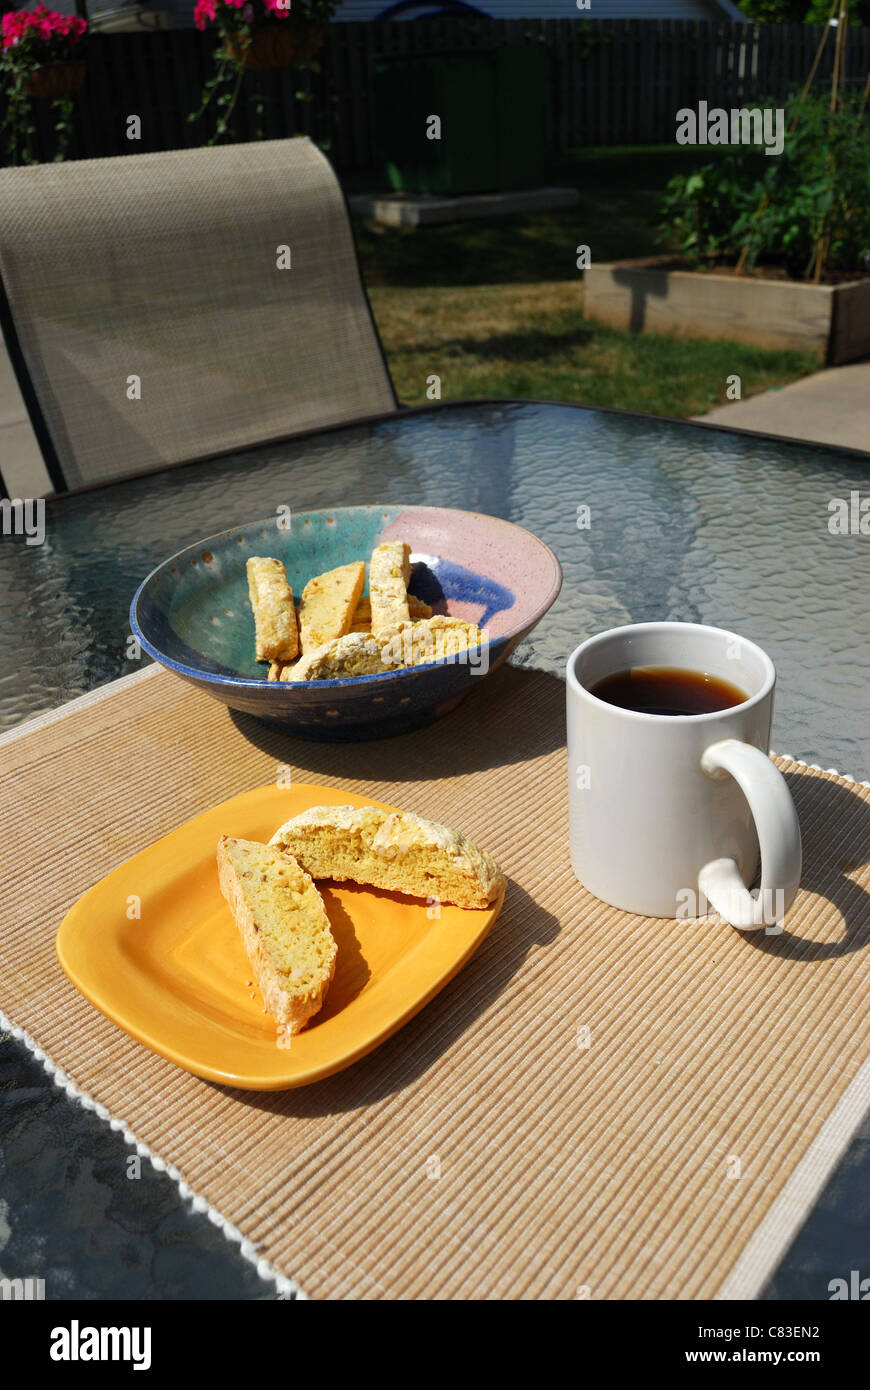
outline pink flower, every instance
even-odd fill
[[[216,0],[197,0],[194,10],[194,21],[197,28],[204,30],[208,21],[214,21],[216,14]]]
[[[40,2],[31,13],[25,10],[4,14],[0,23],[4,48],[9,48],[18,44],[32,31],[39,39],[49,43],[55,38],[61,39],[68,38],[72,46],[87,28],[86,22],[78,16],[66,16],[51,10],[44,4]]]

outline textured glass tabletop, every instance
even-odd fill
[[[141,579],[167,555],[212,533],[274,514],[280,505],[298,510],[382,502],[445,505],[491,513],[528,527],[553,548],[564,567],[564,587],[557,603],[512,660],[562,675],[567,655],[587,634],[622,623],[666,618],[709,622],[736,630],[766,647],[779,670],[772,745],[782,752],[867,780],[870,772],[870,536],[860,534],[860,499],[870,496],[870,458],[676,422],[547,404],[502,402],[438,407],[279,444],[47,502],[43,545],[8,536],[0,544],[0,728],[7,728],[140,666],[129,653],[128,603]],[[153,1173],[146,1185],[125,1183],[122,1141],[55,1091],[17,1043],[0,1045],[3,1141],[0,1157],[0,1275],[44,1275],[49,1297],[275,1297],[203,1217],[187,1214],[168,1179]],[[867,1243],[868,1126],[864,1126],[767,1292],[772,1297],[824,1298],[832,1264],[850,1269]],[[847,518],[844,534],[828,524],[841,513]]]
[[[870,537],[830,531],[831,502],[870,493],[870,458],[666,421],[545,404],[495,403],[400,413],[389,420],[294,441],[48,502],[43,545],[6,537],[0,545],[0,728],[13,725],[139,666],[128,654],[128,602],[141,579],[168,554],[215,532],[273,514],[280,504],[298,510],[363,503],[412,502],[468,508],[504,517],[533,530],[555,550],[565,571],[561,599],[516,654],[515,661],[562,674],[568,652],[588,634],[621,623],[665,618],[709,622],[737,630],[766,648],[779,669],[773,747],[861,778],[870,777]]]

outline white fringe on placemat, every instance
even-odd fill
[[[256,1247],[214,1207],[204,1198],[196,1195],[176,1167],[162,1159],[132,1133],[123,1120],[113,1117],[108,1109],[79,1088],[73,1080],[46,1055],[25,1030],[14,1024],[0,1008],[0,1032],[9,1035],[24,1046],[67,1097],[94,1113],[114,1131],[121,1134],[126,1144],[135,1149],[139,1157],[148,1159],[157,1172],[164,1173],[174,1182],[183,1201],[189,1201],[191,1212],[206,1215],[231,1243],[238,1245],[242,1258],[254,1265],[261,1280],[275,1284],[279,1296],[288,1301],[308,1301],[308,1297],[295,1282],[274,1269],[266,1260],[259,1257]]]
[[[772,748],[768,754],[773,758],[779,757],[787,760],[798,766],[836,776],[842,780],[859,786],[870,787],[870,781],[860,781],[848,774],[842,773],[833,768],[823,768],[816,764],[808,763],[787,753],[776,753]]]

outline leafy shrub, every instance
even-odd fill
[[[741,0],[739,7],[747,18],[763,23],[804,23],[818,25],[827,24],[831,11],[831,0]],[[853,25],[870,26],[870,0],[850,0],[848,22]]]
[[[661,239],[674,244],[689,261],[735,258],[748,243],[747,268],[760,261],[781,264],[794,278],[808,278],[812,271],[819,237],[826,235],[825,269],[848,271],[866,268],[870,247],[870,115],[865,115],[859,102],[849,99],[831,114],[826,97],[808,97],[802,104],[792,101],[785,111],[786,137],[780,156],[766,156],[755,146],[728,147],[707,164],[669,180],[661,207]]]

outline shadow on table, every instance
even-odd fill
[[[820,774],[789,772],[784,774],[797,809],[803,842],[803,867],[800,889],[827,901],[820,906],[823,913],[828,903],[840,912],[843,933],[834,941],[814,938],[811,925],[798,935],[788,930],[789,914],[785,917],[785,927],[781,934],[768,936],[761,932],[746,933],[746,943],[773,956],[781,956],[808,964],[842,956],[864,948],[870,943],[870,894],[848,876],[867,862],[870,843],[870,806],[854,789],[824,779]]]
[[[565,744],[565,687],[562,681],[547,673],[504,665],[495,671],[450,714],[418,730],[388,738],[336,743],[300,739],[264,724],[252,716],[230,710],[231,719],[245,738],[277,761],[316,774],[371,781],[404,781],[443,778],[526,760],[549,753]],[[530,694],[535,701],[534,718],[518,723],[515,706],[518,698],[528,699]]]
[[[236,1090],[231,1093],[241,1103],[264,1112],[298,1117],[335,1114],[360,1109],[410,1085],[440,1060],[445,1052],[497,998],[533,948],[551,943],[559,932],[559,921],[513,881],[509,882],[502,911],[476,954],[424,1009],[369,1055],[338,1074],[318,1083],[288,1091],[264,1093]]]

